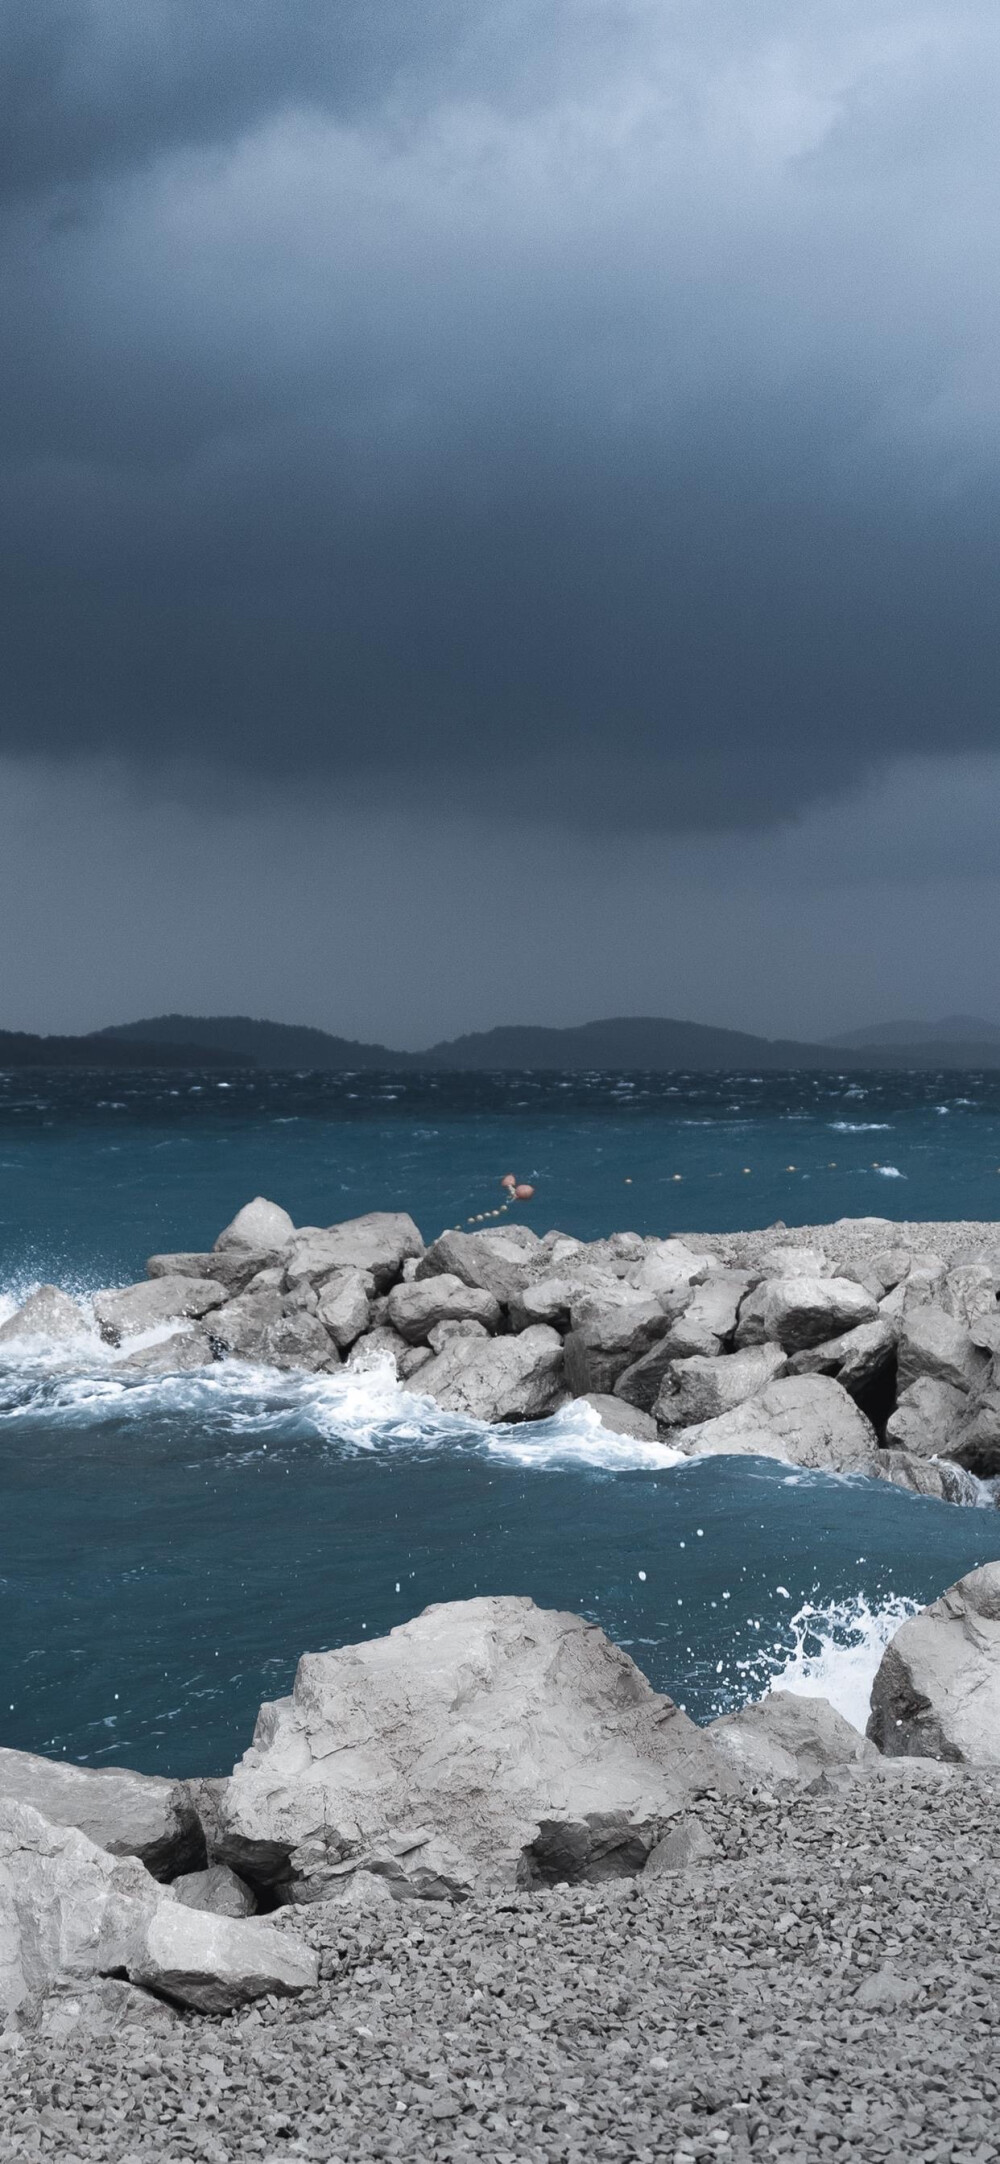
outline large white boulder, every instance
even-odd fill
[[[75,1828],[113,1856],[138,1856],[155,1878],[166,1878],[195,1867],[204,1858],[204,1838],[195,1806],[183,1783],[119,1768],[90,1768],[6,1748],[0,1750],[0,1801],[30,1805],[52,1824]]]
[[[766,1456],[809,1469],[843,1473],[877,1471],[878,1445],[873,1426],[841,1385],[829,1377],[781,1377],[733,1410],[707,1422],[671,1431],[671,1442],[691,1456],[728,1454]]]
[[[831,1766],[850,1764],[877,1766],[880,1757],[875,1747],[824,1698],[774,1690],[760,1701],[713,1721],[706,1732],[714,1744],[725,1752],[740,1773],[751,1780],[809,1782]]]
[[[420,1258],[424,1253],[422,1236],[412,1217],[403,1212],[373,1212],[324,1228],[302,1227],[288,1245],[284,1256],[286,1285],[292,1287],[307,1280],[320,1285],[336,1271],[355,1270],[367,1275],[376,1292],[384,1292],[397,1281],[408,1258]]]
[[[885,1755],[922,1757],[975,1764],[1000,1765],[1000,1563],[993,1561],[964,1576],[933,1603],[902,1625],[885,1651],[872,1688],[868,1735]]]
[[[799,1274],[771,1279],[762,1305],[764,1338],[780,1343],[789,1354],[821,1344],[859,1325],[877,1320],[878,1304],[867,1290],[852,1279]]]
[[[887,1444],[916,1457],[931,1458],[947,1453],[951,1436],[969,1405],[967,1393],[929,1375],[920,1375],[901,1392],[886,1427]]]
[[[235,1248],[277,1252],[284,1248],[295,1232],[294,1223],[287,1210],[259,1195],[242,1208],[214,1243],[214,1252],[219,1253]]]
[[[445,1842],[447,1862],[431,1875],[453,1887],[545,1876],[546,1863],[572,1826],[576,1876],[605,1875],[647,1852],[665,1824],[694,1792],[728,1783],[726,1763],[672,1701],[656,1693],[625,1653],[577,1616],[539,1609],[527,1598],[505,1596],[439,1605],[381,1638],[300,1660],[292,1696],[261,1708],[252,1746],[236,1767],[222,1798],[214,1853],[256,1883],[290,1880],[293,1899],[321,1899],[353,1868],[384,1872],[398,1891],[417,1891],[425,1844]]]
[[[444,1409],[490,1423],[546,1418],[559,1402],[563,1390],[563,1343],[555,1330],[539,1324],[513,1336],[487,1340],[454,1336],[417,1371],[413,1386]]]
[[[503,1305],[507,1305],[536,1277],[551,1273],[554,1266],[554,1252],[543,1244],[529,1226],[513,1223],[472,1234],[457,1230],[445,1232],[428,1247],[417,1267],[416,1277],[420,1281],[440,1273],[452,1274],[467,1284],[489,1291]]]
[[[665,1341],[672,1357],[716,1356],[734,1335],[749,1282],[747,1273],[736,1270],[719,1270],[711,1274],[698,1286],[680,1314],[671,1321]]]
[[[976,1388],[985,1379],[989,1364],[988,1355],[975,1345],[965,1324],[949,1314],[937,1303],[930,1301],[906,1307],[900,1321],[898,1341],[898,1385],[903,1392],[920,1377],[925,1376],[967,1392]]]

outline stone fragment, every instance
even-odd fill
[[[116,1371],[139,1375],[178,1374],[197,1370],[211,1364],[216,1357],[208,1330],[190,1327],[174,1332],[168,1337],[127,1354],[116,1366]]]
[[[697,1817],[686,1815],[664,1835],[651,1851],[643,1873],[644,1882],[665,1875],[685,1871],[699,1864],[710,1862],[718,1856],[718,1847]]]
[[[128,1936],[163,1897],[163,1890],[134,1856],[114,1857],[73,1826],[52,1824],[29,1804],[5,1799],[0,1802],[0,2021],[43,1994],[56,1982],[83,1979],[126,1966],[125,1949]]]
[[[751,1399],[720,1417],[691,1427],[671,1430],[671,1441],[688,1455],[729,1454],[768,1456],[810,1469],[841,1473],[875,1471],[879,1447],[871,1424],[839,1383],[828,1377],[780,1377]]]
[[[885,1755],[923,1757],[979,1765],[1000,1765],[1000,1563],[991,1562],[964,1576],[937,1600],[901,1625],[884,1653],[872,1689],[868,1735]]]
[[[595,1822],[580,1839],[584,1877],[588,1856],[630,1843],[644,1857],[678,1809],[697,1792],[727,1785],[726,1762],[670,1700],[657,1695],[626,1654],[578,1617],[538,1609],[527,1598],[479,1598],[433,1607],[386,1637],[300,1660],[292,1697],[261,1708],[253,1744],[233,1773],[222,1807],[216,1853],[255,1883],[287,1883],[296,1898],[321,1899],[346,1864],[365,1869],[373,1851],[419,1827],[422,1838],[446,1839],[474,1864],[480,1882],[515,1880],[524,1852],[549,1828]],[[537,1853],[531,1869],[545,1875],[544,1857]]]
[[[900,1321],[898,1343],[898,1381],[900,1392],[904,1391],[921,1376],[928,1376],[961,1391],[969,1392],[985,1379],[988,1366],[987,1355],[974,1345],[966,1327],[936,1303],[928,1301],[906,1309]]]
[[[652,1411],[661,1427],[688,1426],[708,1421],[746,1401],[768,1385],[785,1366],[785,1355],[778,1345],[764,1345],[713,1358],[697,1356],[671,1362]]]
[[[371,1282],[365,1273],[355,1269],[334,1272],[323,1281],[317,1308],[318,1318],[341,1352],[345,1352],[369,1329],[370,1307],[367,1286]]]
[[[665,1341],[673,1358],[701,1356],[714,1357],[733,1340],[749,1281],[747,1273],[735,1270],[722,1270],[709,1275],[696,1289],[680,1315],[671,1322]]]
[[[590,1393],[581,1400],[596,1411],[603,1427],[611,1433],[640,1440],[656,1441],[658,1437],[657,1423],[652,1416],[617,1396],[609,1396],[598,1393]]]
[[[306,1277],[318,1284],[335,1270],[352,1269],[368,1275],[376,1292],[386,1292],[399,1278],[406,1260],[423,1257],[423,1242],[418,1228],[408,1213],[375,1211],[325,1228],[312,1227],[300,1228],[286,1249],[286,1281],[290,1286]]]
[[[746,1777],[774,1784],[786,1781],[809,1782],[831,1766],[878,1764],[877,1749],[822,1697],[801,1695],[785,1691],[772,1691],[763,1699],[713,1721],[705,1733]]]
[[[255,1915],[257,1908],[257,1900],[252,1888],[225,1865],[214,1864],[202,1870],[183,1874],[172,1880],[171,1891],[175,1900],[188,1907],[229,1917],[240,1918]]]
[[[225,1289],[207,1279],[164,1276],[123,1288],[99,1292],[94,1296],[93,1311],[102,1335],[108,1343],[117,1345],[125,1338],[183,1319],[198,1320],[223,1304],[226,1298]]]
[[[556,1405],[563,1387],[563,1346],[556,1331],[536,1325],[516,1335],[483,1342],[467,1338],[452,1339],[420,1369],[420,1393],[431,1397],[444,1409],[490,1423],[544,1418]]]
[[[280,1251],[296,1232],[293,1221],[285,1209],[259,1196],[240,1210],[214,1243],[214,1251],[218,1254],[234,1248]]]
[[[316,1987],[320,1969],[316,1953],[287,1933],[256,1919],[239,1920],[164,1900],[150,1911],[141,1911],[128,1938],[125,1961],[129,1979],[201,2012],[223,2014],[265,1997],[296,1995]]]
[[[930,1458],[945,1454],[949,1448],[951,1436],[969,1403],[967,1394],[950,1383],[938,1380],[930,1375],[921,1375],[900,1393],[897,1404],[886,1425],[886,1443],[912,1456]]]
[[[79,1305],[54,1285],[41,1285],[28,1298],[0,1327],[0,1345],[36,1341],[47,1350],[61,1344],[69,1345],[88,1335],[88,1323]]]
[[[411,1343],[425,1343],[436,1325],[446,1322],[472,1321],[482,1324],[486,1331],[495,1331],[501,1323],[501,1307],[493,1294],[481,1288],[468,1285],[452,1274],[441,1273],[419,1282],[396,1286],[389,1295],[387,1317],[389,1324]]]
[[[877,1320],[861,1325],[815,1347],[792,1355],[789,1361],[789,1371],[798,1374],[832,1374],[854,1395],[862,1394],[874,1384],[891,1373],[896,1357],[896,1329],[890,1320],[880,1316]]]
[[[0,1748],[0,1801],[30,1805],[52,1824],[75,1828],[113,1856],[137,1856],[155,1878],[165,1879],[198,1866],[204,1859],[204,1837],[193,1801],[183,1783],[119,1768],[88,1768],[26,1752]]]
[[[973,1476],[962,1467],[947,1460],[914,1455],[900,1448],[882,1448],[874,1469],[879,1477],[910,1492],[953,1504],[975,1506],[983,1499]]]
[[[536,1234],[526,1225],[514,1224],[470,1235],[457,1230],[443,1233],[425,1252],[416,1272],[419,1281],[437,1274],[451,1274],[467,1284],[491,1292],[501,1305],[507,1306],[534,1277],[551,1273],[550,1250],[544,1249]]]
[[[853,1280],[841,1277],[817,1277],[801,1275],[773,1279],[769,1282],[762,1310],[764,1336],[781,1344],[787,1353],[794,1353],[823,1343],[859,1325],[876,1321],[878,1304],[867,1291]]]

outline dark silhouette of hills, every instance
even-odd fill
[[[62,1036],[0,1031],[0,1069],[31,1067],[94,1067],[120,1071],[127,1067],[186,1068],[254,1064],[233,1056],[230,1052],[193,1041],[129,1041],[126,1055],[119,1040],[109,1035]]]
[[[84,1050],[95,1043],[128,1045],[130,1058],[142,1048],[161,1047],[174,1064],[197,1064],[209,1058],[273,1068],[337,1071],[474,1071],[540,1069],[557,1070],[744,1071],[976,1068],[1000,1066],[1000,1030],[977,1041],[942,1038],[849,1046],[764,1038],[748,1033],[662,1018],[618,1018],[565,1028],[513,1024],[442,1041],[421,1052],[399,1052],[383,1045],[347,1039],[321,1030],[249,1018],[169,1015],[114,1027],[75,1042]]]

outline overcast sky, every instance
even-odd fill
[[[1000,1013],[997,376],[1000,16],[981,0],[618,0],[159,0],[7,0],[0,21],[5,124],[0,145],[0,534],[6,600],[0,652],[0,1026],[82,1028],[168,1008],[266,1013],[411,1045],[489,1022],[652,1012],[808,1035],[902,1014]]]

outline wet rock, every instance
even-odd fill
[[[406,1344],[397,1364],[397,1370],[400,1381],[408,1381],[433,1358],[434,1349],[428,1345],[412,1346]]]
[[[438,1324],[446,1322],[475,1321],[488,1331],[495,1331],[501,1323],[501,1307],[495,1296],[482,1288],[468,1285],[452,1274],[441,1273],[419,1282],[396,1286],[389,1296],[387,1314],[388,1323],[411,1343],[427,1342],[431,1332]]]
[[[762,1779],[772,1785],[783,1781],[810,1782],[832,1765],[878,1765],[878,1751],[826,1699],[775,1690],[760,1701],[711,1722],[706,1733],[740,1771],[753,1780]]]
[[[979,1491],[975,1478],[962,1467],[947,1460],[914,1455],[900,1448],[882,1448],[874,1471],[879,1477],[910,1492],[953,1504],[975,1506],[984,1500],[984,1491]]]
[[[658,1438],[658,1427],[652,1416],[618,1397],[591,1392],[580,1401],[588,1404],[596,1411],[603,1427],[613,1434],[655,1442]]]
[[[912,1756],[982,1765],[1000,1765],[1000,1563],[989,1563],[963,1577],[937,1600],[901,1626],[885,1651],[872,1688],[868,1735],[886,1756]]]
[[[632,1841],[644,1856],[682,1804],[700,1790],[727,1784],[725,1763],[704,1736],[668,1699],[658,1696],[623,1652],[578,1617],[538,1609],[527,1598],[494,1598],[438,1605],[381,1639],[300,1660],[292,1697],[261,1708],[253,1745],[233,1773],[222,1808],[217,1854],[255,1882],[290,1880],[295,1898],[320,1899],[346,1863],[363,1868],[375,1847],[417,1825],[422,1836],[450,1841],[484,1878],[512,1882],[524,1853],[546,1826],[594,1824],[582,1841],[585,1861],[595,1843]],[[595,1822],[609,1814],[619,1821],[609,1834]]]
[[[225,1865],[214,1864],[202,1870],[183,1874],[172,1880],[171,1891],[175,1900],[188,1907],[229,1917],[242,1918],[254,1915],[257,1909],[257,1900],[252,1888]]]
[[[189,1327],[173,1333],[167,1338],[128,1354],[116,1367],[116,1372],[152,1375],[178,1374],[198,1370],[212,1363],[216,1356],[207,1330]]]
[[[209,1332],[214,1348],[220,1355],[288,1369],[300,1368],[312,1372],[339,1364],[339,1351],[317,1316],[304,1309],[290,1309],[280,1293],[273,1290],[259,1293],[248,1290],[212,1315]]]
[[[93,1843],[113,1856],[139,1858],[155,1878],[167,1879],[204,1861],[205,1843],[196,1809],[184,1784],[123,1769],[94,1769],[11,1749],[0,1749],[0,1801],[28,1805],[52,1824],[78,1829]]]
[[[708,1421],[746,1401],[768,1385],[785,1366],[785,1356],[780,1346],[766,1345],[712,1358],[697,1356],[671,1362],[653,1409],[657,1423],[662,1427],[689,1426]]]
[[[326,1228],[308,1227],[300,1229],[286,1250],[286,1281],[290,1286],[306,1277],[318,1284],[335,1270],[352,1269],[368,1275],[377,1294],[385,1292],[399,1279],[405,1260],[423,1257],[423,1239],[412,1217],[403,1212],[371,1212]]]
[[[444,1409],[487,1422],[543,1419],[557,1404],[563,1387],[563,1348],[557,1332],[538,1325],[519,1334],[483,1342],[475,1339],[453,1338],[420,1369],[420,1392],[433,1398]]]
[[[55,1285],[40,1285],[0,1328],[0,1345],[36,1340],[48,1350],[60,1344],[69,1345],[87,1335],[89,1327],[85,1316],[79,1306]]]
[[[347,1366],[350,1370],[363,1372],[377,1369],[389,1361],[399,1376],[401,1361],[415,1350],[388,1325],[376,1325],[355,1341],[347,1360]]]
[[[293,1221],[285,1209],[259,1196],[240,1210],[214,1243],[214,1252],[221,1253],[234,1249],[280,1251],[296,1232]]]
[[[116,1345],[124,1339],[181,1319],[199,1320],[224,1304],[227,1295],[222,1287],[206,1279],[164,1276],[119,1289],[100,1292],[94,1296],[93,1311],[102,1335],[110,1343]]]
[[[872,1473],[877,1467],[878,1445],[872,1425],[840,1384],[828,1377],[781,1377],[734,1410],[696,1426],[671,1430],[671,1441],[688,1455],[728,1454],[768,1456],[813,1470]]]
[[[934,1302],[927,1301],[906,1309],[900,1320],[898,1342],[898,1382],[901,1393],[921,1377],[929,1377],[966,1393],[976,1388],[985,1378],[988,1366],[987,1354],[975,1346],[966,1327]]]
[[[966,1401],[963,1410],[948,1434],[947,1455],[971,1473],[983,1479],[995,1478],[1000,1472],[1000,1385],[992,1379],[988,1387]],[[990,1375],[996,1375],[995,1361]]]

